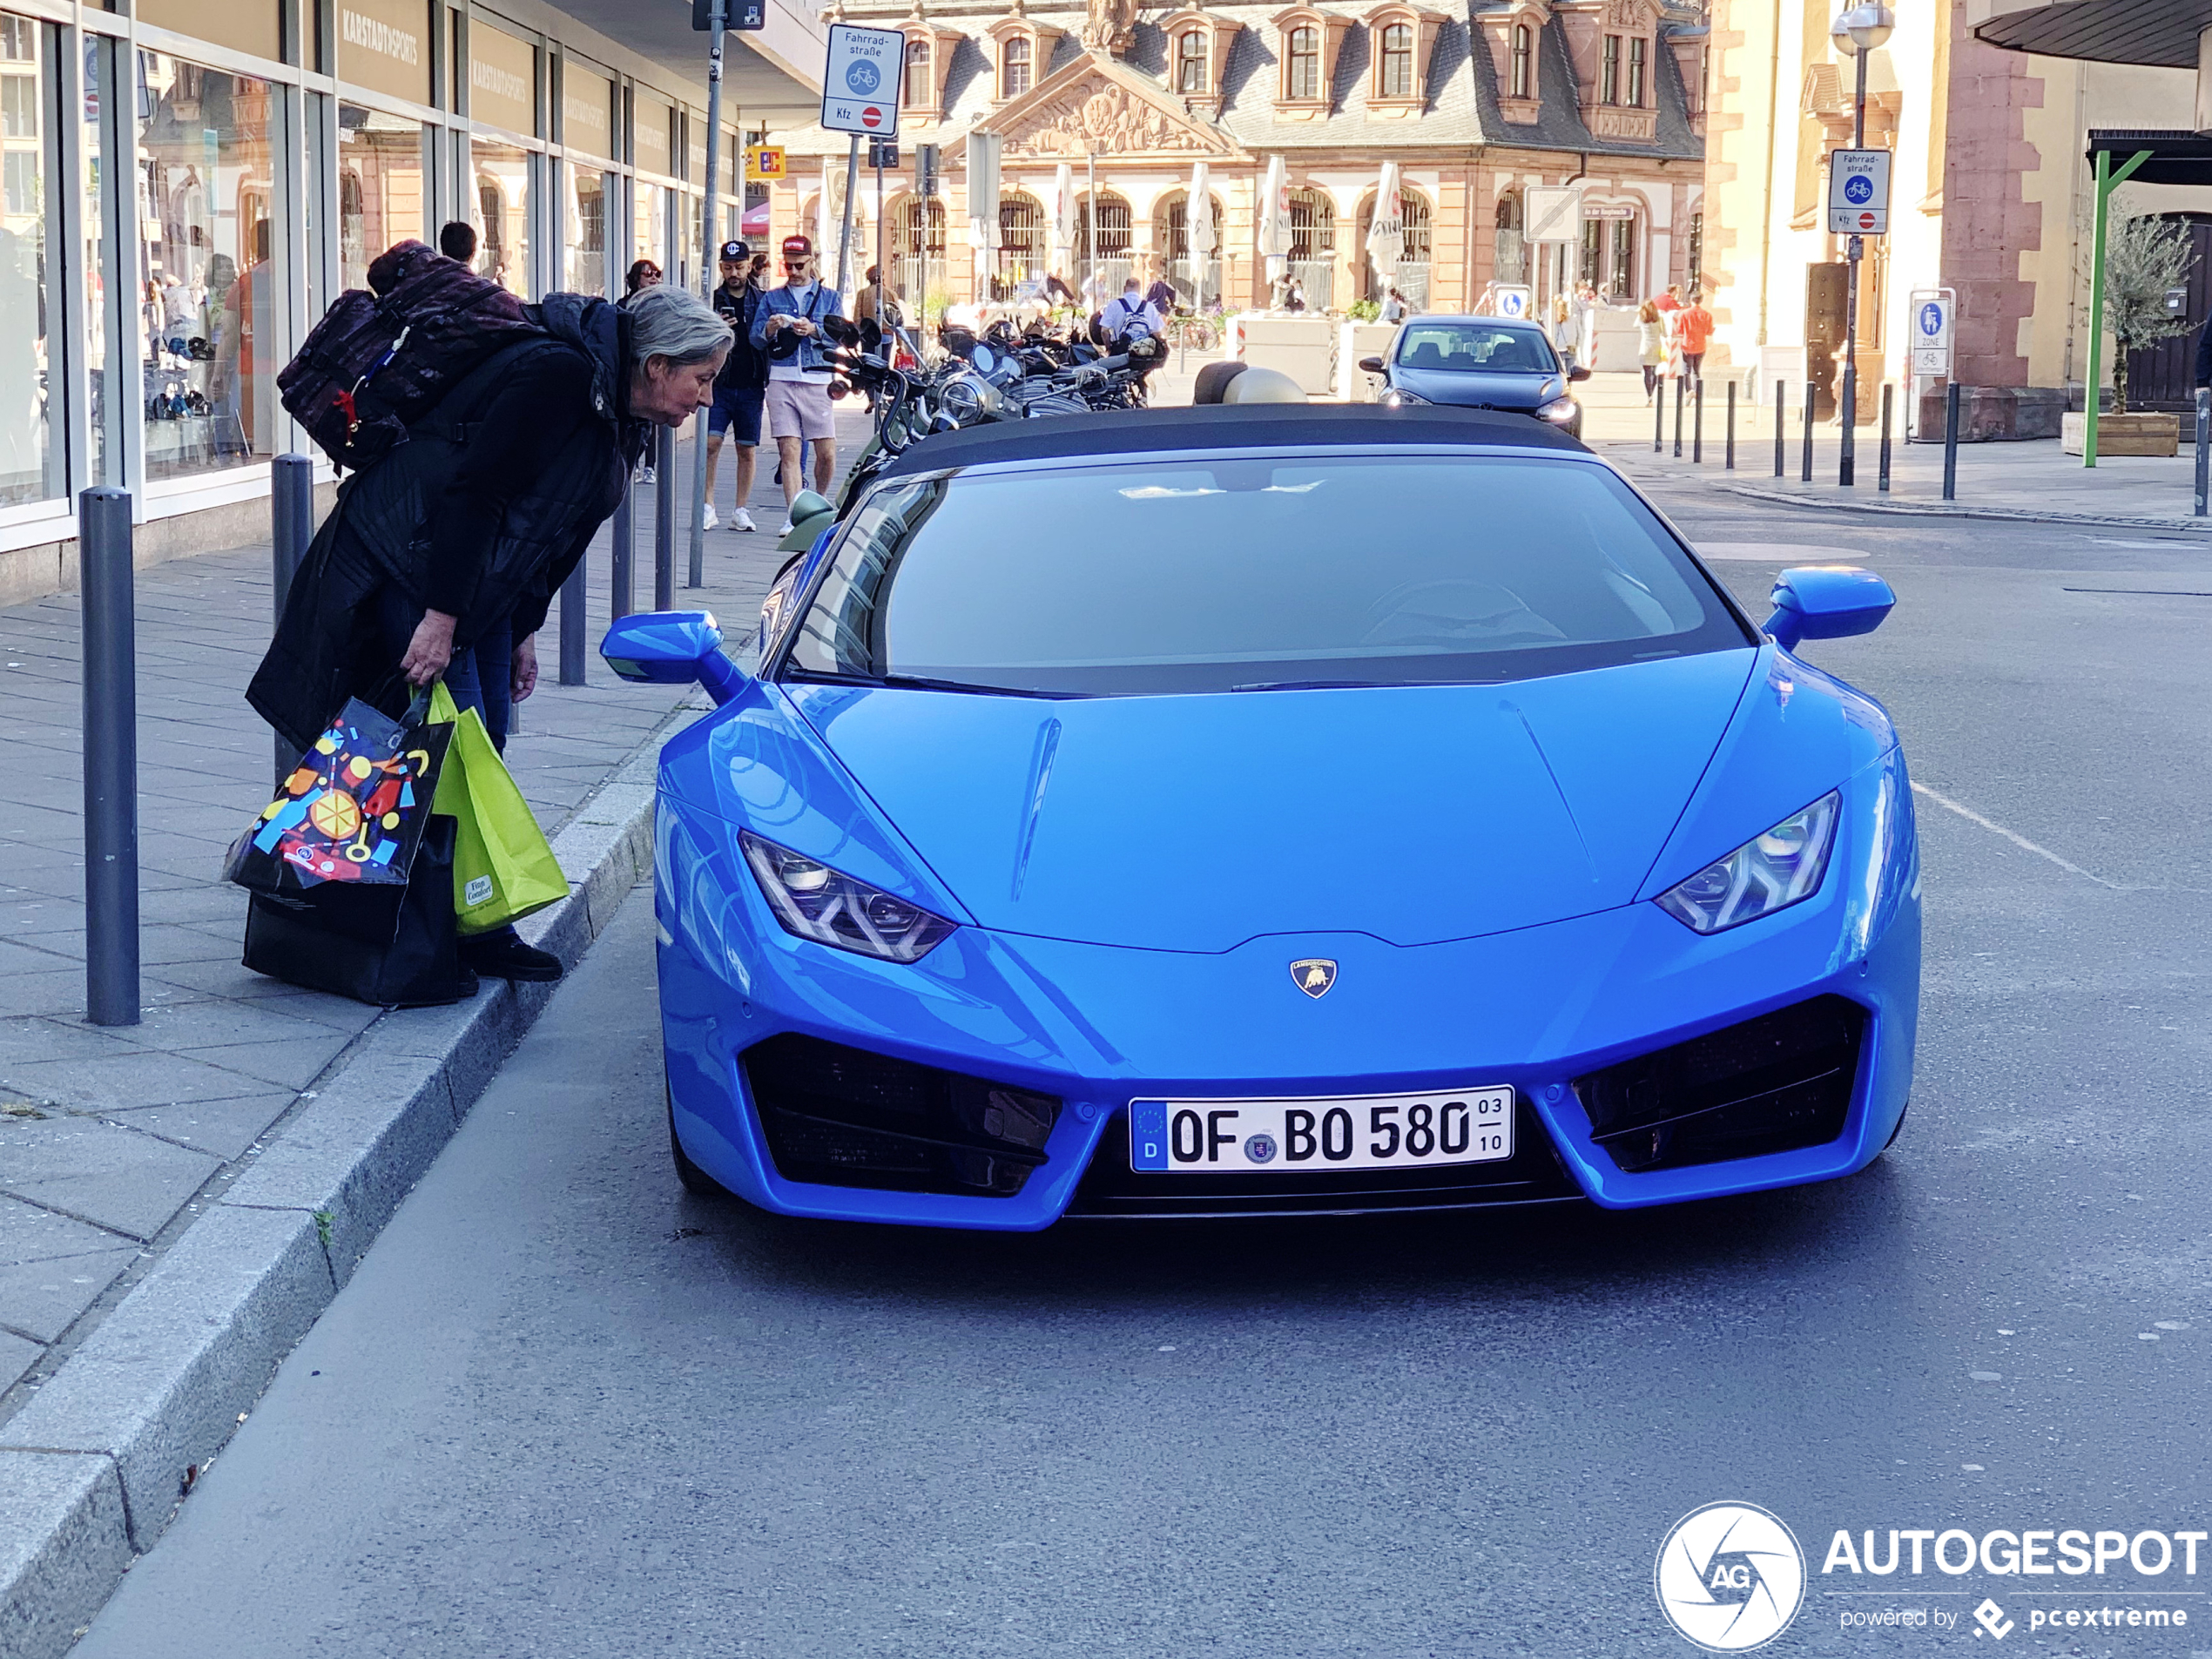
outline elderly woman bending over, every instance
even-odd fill
[[[386,459],[345,482],[295,580],[275,639],[247,691],[248,700],[288,742],[303,752],[351,695],[399,714],[415,689],[442,677],[457,705],[479,710],[495,742],[503,745],[513,703],[530,695],[538,677],[535,638],[555,594],[620,501],[651,425],[677,427],[711,403],[713,381],[732,342],[728,327],[702,299],[675,287],[644,288],[617,307],[586,295],[551,293],[538,308],[544,334],[502,349],[458,382]],[[523,978],[557,978],[558,962],[503,931],[466,941],[465,959],[479,971]]]

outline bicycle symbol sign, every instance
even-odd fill
[[[847,86],[854,93],[865,96],[874,92],[880,84],[881,77],[875,64],[867,59],[857,59],[849,64],[846,77]]]
[[[1849,178],[1844,183],[1844,193],[1848,200],[1856,205],[1863,205],[1870,200],[1873,193],[1872,180],[1863,175]]]

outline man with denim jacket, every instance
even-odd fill
[[[785,285],[767,292],[753,321],[750,338],[770,358],[766,411],[781,460],[780,476],[788,509],[781,534],[790,530],[789,507],[805,485],[803,455],[806,445],[813,447],[815,490],[827,496],[836,472],[836,449],[829,388],[833,376],[824,355],[829,344],[821,327],[824,318],[840,314],[838,293],[814,279],[812,242],[805,235],[792,235],[780,245]]]

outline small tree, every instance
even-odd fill
[[[2128,413],[2128,356],[2130,351],[2190,330],[2188,320],[2167,310],[2166,293],[2186,284],[2195,259],[2189,236],[2183,226],[2146,214],[2125,217],[2109,230],[2107,239],[2104,279],[2105,320],[2116,340],[2113,367],[2114,414]]]

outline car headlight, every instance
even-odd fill
[[[1413,393],[1394,388],[1385,392],[1380,401],[1384,407],[1395,408],[1426,405],[1429,401]]]
[[[1572,396],[1561,395],[1542,404],[1534,411],[1536,417],[1550,422],[1563,424],[1570,423],[1577,415],[1579,406]]]
[[[785,929],[794,935],[844,950],[900,963],[914,963],[955,929],[955,924],[895,895],[867,886],[812,859],[740,829],[740,846],[772,911]]]
[[[1658,896],[1656,904],[1700,934],[1716,934],[1785,908],[1812,896],[1819,888],[1831,851],[1840,809],[1840,792],[1833,791]]]

